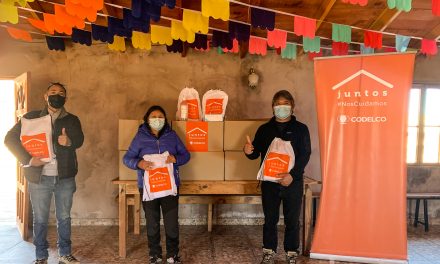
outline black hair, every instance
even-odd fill
[[[56,86],[58,86],[62,88],[63,89],[65,94],[67,95],[67,91],[65,85],[59,82],[50,82],[49,86],[47,88],[48,91],[51,87]]]
[[[272,106],[273,107],[278,99],[283,98],[291,102],[292,110],[295,105],[295,102],[293,97],[291,93],[289,91],[285,90],[281,90],[277,92],[276,92],[274,96],[273,95]]]
[[[147,128],[151,131],[151,128],[148,123],[148,119],[150,115],[153,111],[159,111],[164,115],[165,119],[165,124],[163,128],[159,131],[159,135],[161,135],[164,130],[168,125],[168,122],[167,117],[165,111],[161,106],[157,105],[153,105],[148,109],[143,118],[145,124]]]

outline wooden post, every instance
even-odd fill
[[[311,236],[312,204],[312,191],[309,185],[305,184],[304,188],[303,207],[303,254],[304,256],[308,256],[310,255],[311,245]]]
[[[140,202],[141,204],[140,198],[140,194],[138,193],[136,194],[134,194],[134,211],[134,234],[138,235],[139,233],[140,235]]]
[[[126,185],[124,184],[120,184],[119,187],[119,255],[122,259],[126,257],[126,218],[127,212],[126,214],[127,209],[126,200]]]
[[[214,204],[210,203],[208,205],[208,232],[211,232],[212,230],[212,219],[213,209],[213,205]]]

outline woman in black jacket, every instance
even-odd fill
[[[277,226],[279,219],[279,209],[282,201],[285,226],[284,247],[287,263],[294,264],[299,254],[299,219],[302,201],[303,189],[303,177],[304,169],[309,160],[311,152],[311,147],[309,131],[306,125],[296,120],[296,118],[293,114],[294,100],[291,94],[285,90],[280,90],[274,96],[272,102],[274,117],[268,122],[259,127],[252,143],[248,140],[244,147],[244,152],[249,159],[256,159],[260,156],[262,163],[271,143],[275,137],[280,138],[291,143],[295,156],[295,162],[294,166],[290,171],[277,175],[280,179],[278,183],[267,181],[263,181],[261,185],[262,195],[262,203],[265,220],[263,228],[263,257],[262,264],[267,264],[274,263],[274,258],[277,248]]]

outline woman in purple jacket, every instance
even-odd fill
[[[166,114],[163,108],[159,106],[153,106],[149,108],[144,117],[144,123],[139,128],[127,152],[123,157],[123,161],[126,166],[137,171],[138,177],[138,186],[142,194],[143,188],[143,179],[144,171],[152,169],[152,163],[148,161],[143,160],[143,156],[147,154],[159,154],[168,151],[170,155],[167,160],[167,163],[173,163],[176,186],[180,186],[179,173],[178,167],[187,163],[190,158],[190,154],[175,132],[172,130],[167,121]],[[166,236],[166,253],[167,263],[181,263],[179,256],[179,238],[178,215],[178,195],[176,196],[169,196],[149,201],[143,201],[142,203],[147,224],[147,229],[150,263],[162,263],[162,248],[160,244],[160,213],[161,207],[163,217]]]

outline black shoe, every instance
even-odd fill
[[[177,255],[175,255],[175,256],[167,258],[167,263],[179,264],[183,263],[182,262],[179,256]]]
[[[162,263],[162,257],[158,256],[153,256],[149,258],[149,263],[152,264],[158,264]]]

